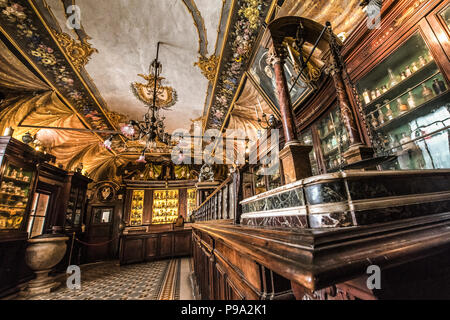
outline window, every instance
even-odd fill
[[[50,195],[41,193],[35,193],[33,200],[32,205],[28,226],[28,233],[30,238],[42,235],[44,233],[44,229],[47,211],[50,199]]]

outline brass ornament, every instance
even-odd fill
[[[208,58],[201,56],[199,57],[199,61],[195,63],[194,62],[194,66],[198,66],[201,70],[203,75],[209,80],[207,81],[213,82],[215,78],[219,61],[219,58],[214,55],[212,55]]]
[[[75,68],[79,71],[87,64],[90,58],[93,53],[98,53],[98,50],[92,47],[92,45],[87,42],[88,38],[81,40],[76,40],[71,38],[68,34],[64,33],[59,33],[54,31],[55,36],[60,45],[70,59]]]

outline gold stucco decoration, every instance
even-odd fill
[[[216,76],[219,59],[219,58],[214,55],[212,55],[208,58],[204,57],[203,56],[199,57],[199,61],[195,63],[194,62],[194,66],[198,66],[201,70],[203,75],[210,81],[213,82]]]
[[[55,31],[54,33],[57,40],[67,55],[70,59],[75,68],[79,71],[87,64],[90,58],[93,53],[98,53],[98,50],[92,47],[91,43],[88,43],[87,38],[81,40],[76,40],[71,38],[68,34],[64,33],[59,33]]]

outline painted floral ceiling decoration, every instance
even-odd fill
[[[85,119],[85,124],[92,129],[101,130],[114,129],[108,120],[106,116],[99,111],[93,98],[79,80],[78,76],[50,34],[45,28],[33,9],[29,1],[23,0],[0,0],[0,24],[7,34],[14,37],[15,44],[37,68],[48,81],[54,86],[54,90],[59,93],[70,106]]]
[[[262,24],[268,13],[272,1],[264,0],[237,0],[237,4],[234,10],[237,12],[229,30],[230,34],[226,43],[226,48],[224,53],[219,71],[219,76],[215,89],[205,128],[221,129],[237,89],[239,87],[240,81],[247,68],[252,50],[258,36]]]

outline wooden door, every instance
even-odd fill
[[[113,238],[114,207],[97,207],[93,206],[91,210],[90,221],[87,232],[86,251],[87,261],[91,262],[108,260],[113,258],[113,254],[111,249],[111,245]]]

